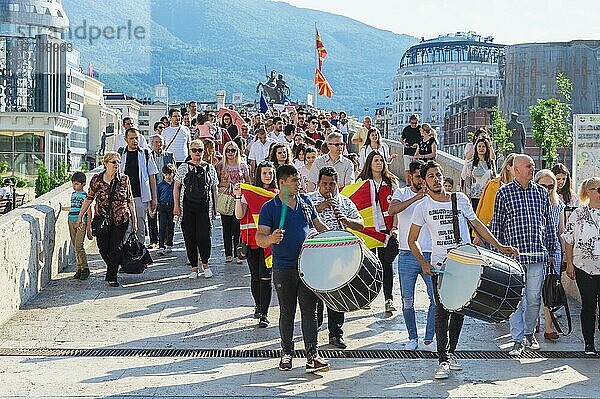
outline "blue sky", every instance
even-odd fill
[[[502,1],[472,0],[372,0],[368,2],[357,0],[286,0],[287,3],[304,8],[316,9],[346,16],[379,28],[418,37],[432,38],[442,34],[460,31],[475,31],[484,36],[493,36],[496,43],[509,44],[532,42],[567,41],[578,39],[600,39],[600,0],[506,0]]]

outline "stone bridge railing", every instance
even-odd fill
[[[67,267],[73,258],[73,249],[71,244],[67,221],[68,212],[60,211],[60,203],[67,207],[70,203],[70,197],[72,190],[71,183],[67,183],[46,194],[0,217],[0,293],[0,324],[8,320],[25,303],[43,289],[52,278],[56,277],[59,272]],[[88,173],[88,182],[92,175]]]

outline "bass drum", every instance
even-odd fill
[[[525,282],[524,270],[517,261],[505,256],[471,244],[465,244],[449,251],[442,266],[442,272],[438,280],[438,290],[440,302],[447,310],[460,313],[481,320],[495,323],[505,321],[516,309],[521,300]]]
[[[341,312],[348,312],[357,310],[367,307],[377,296],[381,290],[383,279],[383,269],[379,260],[363,243],[361,239],[349,232],[338,230],[333,230],[318,234],[305,241],[301,251],[298,265],[300,278],[330,309]]]

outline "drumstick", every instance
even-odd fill
[[[282,207],[279,224],[279,229],[282,230],[284,226],[285,221],[287,212],[287,207],[286,203],[282,200]],[[282,198],[287,198],[288,196],[288,190],[286,186],[285,185],[282,189]]]

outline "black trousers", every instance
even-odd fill
[[[438,276],[434,274],[432,277],[436,307],[435,320],[435,331],[439,364],[440,363],[449,361],[449,353],[454,353],[456,349],[458,342],[464,319],[464,315],[446,310],[440,302],[439,293],[437,288]]]
[[[183,209],[182,226],[183,234],[186,248],[187,256],[192,268],[198,267],[198,255],[199,253],[202,264],[208,264],[211,253],[211,238],[212,226],[209,214],[208,206],[201,206],[190,203],[184,199]]]
[[[582,332],[584,339],[586,345],[593,345],[597,318],[596,314],[600,304],[600,275],[591,275],[576,267],[575,272],[576,281],[581,297],[581,304],[582,306],[580,315],[581,319]],[[600,325],[598,327],[600,330]]]
[[[240,236],[240,221],[234,216],[222,215],[221,213],[222,230],[224,245],[225,252],[225,256],[233,256],[233,251],[239,242]]]
[[[317,352],[317,313],[316,311],[318,299],[315,294],[300,280],[296,267],[289,269],[275,269],[273,272],[273,279],[277,294],[280,307],[279,328],[283,353],[294,356],[294,344],[293,340],[294,330],[294,322],[297,303],[300,305],[302,332],[305,347],[308,357],[314,356]]]
[[[393,267],[391,263],[384,262],[388,248],[386,247],[381,247],[370,250],[377,255],[383,267],[383,289],[385,300],[393,300]]]
[[[151,217],[150,212],[147,212],[148,228],[150,239],[150,243],[153,244],[157,244],[159,241],[158,214],[157,216],[156,214],[154,218]]]
[[[327,308],[328,327],[329,333],[329,338],[340,338],[343,336],[343,332],[342,328],[345,320],[345,312],[338,312],[334,310]],[[324,303],[319,299],[317,306],[317,311],[318,327],[322,324],[324,317]]]
[[[247,254],[247,260],[251,276],[251,292],[257,309],[260,314],[267,316],[272,296],[272,287],[271,283],[272,273],[272,269],[266,267],[263,247],[254,249],[250,248]]]
[[[117,226],[110,226],[107,234],[98,236],[97,239],[97,244],[101,256],[107,266],[107,271],[105,281],[113,282],[117,281],[117,274],[122,258],[122,246],[129,222],[126,222]]]
[[[165,245],[173,246],[174,226],[174,217],[172,208],[167,211],[162,211],[162,210],[158,212],[159,226],[159,234],[158,243],[160,248],[165,248]]]

